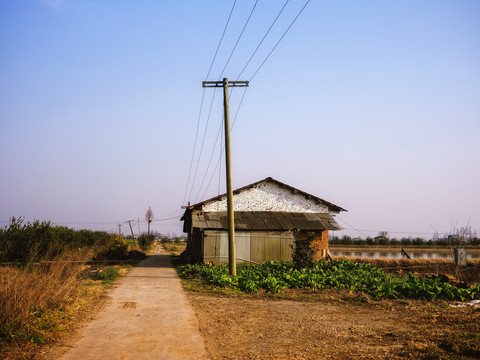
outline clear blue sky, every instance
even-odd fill
[[[336,1],[311,1],[252,82],[242,103],[232,133],[234,187],[240,187],[270,176],[350,210],[340,215],[340,224],[374,236],[383,229],[395,236],[450,231],[453,225],[480,227],[480,2],[476,0]],[[21,0],[0,2],[0,223],[5,227],[10,217],[23,215],[28,220],[38,219],[71,226],[115,231],[117,223],[143,217],[149,205],[156,215],[153,229],[181,234],[180,213],[183,200],[197,202],[225,192],[224,175],[211,174],[220,152],[212,149],[222,118],[222,91],[205,90],[204,106],[199,118],[202,86],[234,1]],[[255,1],[238,1],[208,80],[236,79],[285,2],[260,0],[225,72],[221,72]],[[291,0],[239,80],[249,80],[306,1]],[[234,89],[231,95],[231,115],[233,120],[245,89]],[[198,118],[200,126],[189,188],[187,182]],[[206,138],[192,190],[192,183],[204,133]],[[209,172],[205,172],[212,152],[214,157]],[[199,189],[203,177],[210,187]],[[215,94],[210,118],[208,111]]]

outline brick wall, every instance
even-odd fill
[[[324,258],[327,254],[328,250],[328,229],[323,231],[315,231],[315,237],[312,241],[310,246],[314,251],[314,260],[317,261]],[[306,240],[308,232],[306,231],[301,231],[299,235],[299,240]]]

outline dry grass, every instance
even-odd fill
[[[388,273],[398,274],[412,272],[422,274],[422,275],[431,274],[439,275],[446,274],[453,276],[455,275],[455,265],[453,260],[441,259],[402,259],[380,258],[343,257],[347,260],[362,263],[368,263],[376,267],[384,269]],[[467,266],[460,267],[457,275],[459,280],[475,284],[478,284],[480,277],[480,259],[469,259],[467,262]]]
[[[187,243],[185,242],[164,242],[162,245],[164,249],[171,253],[173,255],[177,256],[182,252],[184,251],[187,245]]]
[[[40,344],[48,339],[47,332],[55,328],[55,322],[52,318],[52,312],[64,312],[66,306],[72,303],[77,296],[80,284],[79,279],[85,268],[84,263],[92,256],[87,249],[68,253],[51,262],[31,263],[24,268],[6,267],[0,267],[0,338],[7,342],[19,342],[28,341]]]

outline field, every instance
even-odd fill
[[[480,311],[471,307],[454,307],[457,303],[437,302],[425,302],[417,300],[392,300],[372,301],[363,295],[332,291],[294,290],[283,290],[274,295],[259,294],[249,295],[201,290],[186,283],[187,296],[199,320],[201,334],[205,340],[207,350],[212,359],[468,359],[480,357]]]
[[[463,302],[439,300],[425,301],[436,298],[451,298],[453,292],[458,300],[463,290],[442,282],[438,279],[422,279],[411,275],[406,277],[391,276],[366,264],[353,265],[349,262],[336,261],[316,267],[313,271],[295,271],[286,263],[265,264],[252,271],[247,267],[239,267],[237,281],[230,278],[223,269],[200,266],[179,268],[188,297],[199,320],[201,333],[205,340],[208,352],[212,359],[408,359],[464,359],[480,357],[480,307]],[[480,288],[465,290],[473,296],[468,299],[478,298]]]

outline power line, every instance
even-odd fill
[[[201,115],[203,107],[205,92],[205,87],[202,92],[202,96],[199,113],[197,121],[196,133],[194,143],[192,154],[186,186],[183,200],[181,201],[184,205],[190,182],[192,166],[193,164],[196,146],[200,124]],[[219,42],[213,58],[211,62],[210,67],[205,80],[208,78],[217,55],[225,34],[227,29],[234,9],[236,4],[236,0],[235,0],[233,4],[229,15]],[[192,187],[193,189],[193,184]]]
[[[201,114],[202,112],[205,93],[205,89],[203,89],[202,96],[199,113],[197,120],[197,124],[195,137],[192,154],[189,170],[186,188],[185,189],[184,197],[182,201],[182,205],[183,204],[185,203],[186,195],[187,194],[190,181],[192,165],[193,165],[194,157],[198,135],[200,124]]]
[[[274,20],[258,45],[242,70],[238,76],[238,78],[241,76],[260,47],[278,19],[282,13],[289,1],[287,0],[282,7]],[[308,0],[299,12],[278,41],[274,47],[263,61],[259,67],[251,78],[252,79],[258,72],[271,55],[293,25],[310,1]],[[257,0],[254,5],[250,14],[239,36],[227,62],[224,67],[220,76],[220,79],[229,62],[244,31],[256,7],[258,0]],[[202,184],[200,187],[199,192],[201,192],[202,187],[204,180],[209,168],[216,144],[218,140],[218,133],[216,141],[215,139],[215,144],[204,176],[202,180]],[[218,161],[213,174],[209,181],[204,193],[203,192],[202,197],[204,196],[209,186],[214,175],[215,171],[218,166],[221,159],[221,154]],[[245,88],[239,107],[237,111],[237,115],[246,93],[246,89]],[[234,126],[237,116],[232,123],[231,128]],[[195,200],[196,203],[196,197]]]
[[[227,29],[229,23],[236,4],[236,1],[238,0],[235,0],[232,7],[225,26],[220,40],[219,42],[213,58],[208,72],[205,78],[205,81],[207,81],[209,76],[215,60],[219,50],[220,46],[222,42]]]
[[[241,31],[231,52],[219,76],[219,80],[221,79],[236,49],[239,42],[242,37],[245,30],[257,6],[258,0],[256,0],[252,9]],[[192,181],[192,185],[190,190],[189,197],[190,198],[193,191],[194,185],[196,178],[197,173],[200,162],[201,156],[203,152],[203,148],[206,135],[211,114],[212,107],[215,96],[215,89],[212,97],[212,101],[210,106],[209,115],[208,115],[205,129],[199,156],[198,155],[197,163],[194,176],[194,180]],[[216,51],[215,58],[218,51],[218,46]],[[208,73],[210,75],[211,66]],[[228,20],[230,20],[231,12]],[[221,39],[223,40],[224,33]],[[226,27],[224,31],[225,34]],[[214,149],[211,151],[214,152]],[[213,65],[213,61],[211,65]],[[199,191],[201,191],[201,187]]]
[[[215,96],[216,90],[215,88],[214,90],[212,100],[210,104],[208,115],[206,123],[205,130],[203,135],[202,142],[200,149],[200,152],[197,161],[194,176],[189,194],[189,198],[191,198],[191,195],[193,191],[196,178],[200,162],[201,157],[203,152],[204,144],[208,128],[209,121],[211,117],[211,113]]]
[[[223,139],[220,135],[222,131],[223,127],[223,116],[222,121],[217,134],[210,156],[205,172],[203,177],[197,194],[194,200],[195,204],[201,192],[207,175],[210,168],[211,162],[215,153],[215,149],[217,145],[219,137],[221,138],[223,144]],[[249,87],[245,87],[238,107],[234,119],[230,128],[230,131],[232,131],[234,125],[238,115],[239,111],[244,99],[246,91]],[[224,150],[223,145],[221,145],[220,157]],[[189,198],[191,198],[191,194],[193,190],[193,182],[192,184],[192,188],[190,192]],[[231,99],[233,93],[234,87],[229,98]],[[197,169],[199,164],[197,163]]]
[[[307,0],[307,1],[299,12],[290,24],[286,30],[283,34],[270,52],[260,65],[253,75],[252,76],[249,81],[252,81],[259,71],[263,66],[268,59],[272,54],[279,44],[283,39],[293,25],[304,10],[310,1],[311,0]]]
[[[220,75],[218,79],[219,80],[221,79],[223,75],[225,70],[231,59],[242,36],[250,20],[252,15],[256,8],[258,1],[259,0],[256,0],[252,9],[245,23],[239,36],[238,37],[236,42],[233,48],[227,61],[224,66]]]
[[[271,30],[283,11],[290,0],[287,0],[284,4],[280,11],[277,15],[273,22],[265,34],[260,42],[257,46],[253,53],[250,57],[246,64],[238,76],[237,78],[238,80],[249,64],[260,47],[265,39],[268,35]]]
[[[202,195],[201,198],[204,198],[205,195],[208,190],[208,189],[215,174],[217,169],[221,163],[221,159],[224,149],[223,145],[221,148],[220,154],[215,167],[212,174]],[[230,127],[230,131],[232,131],[232,130],[237,118],[245,96],[247,87],[246,87],[243,94],[238,107],[233,121],[231,126]]]

